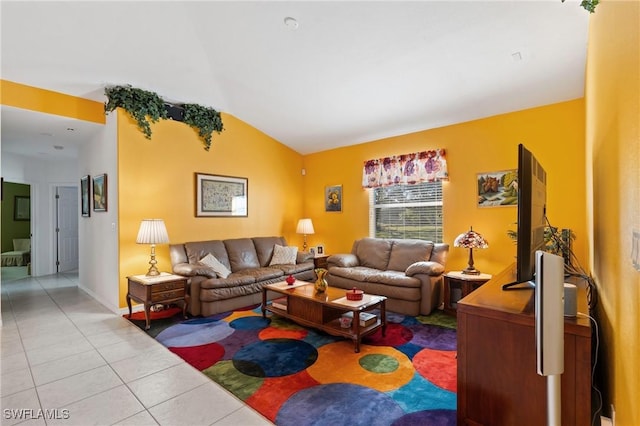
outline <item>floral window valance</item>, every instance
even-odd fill
[[[363,178],[362,185],[366,188],[370,188],[400,184],[414,184],[422,182],[431,182],[441,180],[448,180],[448,176],[446,158],[444,149],[433,150],[425,151],[365,161],[363,171]]]

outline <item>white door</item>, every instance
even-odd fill
[[[56,217],[57,251],[56,256],[57,268],[57,272],[64,272],[78,269],[78,217],[79,213],[78,196],[78,187],[56,187],[56,210],[57,212]]]

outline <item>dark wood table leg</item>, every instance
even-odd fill
[[[126,299],[128,307],[129,313],[129,318],[131,318],[132,314],[132,310],[131,297],[129,293],[127,293]]]
[[[268,289],[264,288],[262,290],[262,303],[261,307],[262,313],[263,318],[266,318],[266,314],[267,298],[267,290]]]
[[[145,301],[144,306],[145,317],[146,323],[145,330],[149,330],[150,328],[150,309],[151,305]]]
[[[189,304],[190,298],[190,296],[187,291],[187,281],[185,281],[185,291],[183,303],[183,315],[184,319],[188,319],[187,314],[187,309]]]
[[[387,324],[386,315],[386,300],[383,300],[380,305],[381,309],[381,313],[382,331],[382,336],[385,337],[386,333]]]
[[[353,319],[356,338],[354,344],[355,342],[355,353],[359,353],[360,351],[361,336],[360,325],[360,312],[358,311],[354,311],[353,315]]]

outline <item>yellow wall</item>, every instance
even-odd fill
[[[103,124],[105,123],[104,106],[102,103],[60,93],[21,84],[5,80],[0,80],[0,104],[18,108],[36,111],[63,116]]]
[[[147,140],[127,113],[118,109],[118,181],[120,255],[120,306],[125,307],[126,275],[146,273],[151,247],[135,243],[140,221],[146,218],[160,218],[165,220],[171,243],[217,239],[262,236],[285,236],[289,244],[302,246],[302,238],[295,233],[295,227],[302,214],[301,200],[302,186],[302,156],[231,115],[222,114],[225,130],[219,135],[214,133],[211,151],[205,151],[196,131],[185,124],[166,120],[152,125],[152,140]],[[248,217],[201,218],[195,216],[195,172],[248,178]],[[156,250],[159,270],[171,271],[168,245],[159,245]]]
[[[361,188],[363,162],[369,159],[435,148],[446,148],[450,181],[443,184],[444,209],[444,240],[452,245],[456,236],[472,226],[488,240],[490,248],[474,253],[475,266],[483,272],[496,273],[514,261],[515,245],[506,235],[507,229],[515,229],[517,207],[478,208],[476,204],[477,173],[517,168],[517,144],[522,143],[533,152],[548,173],[547,208],[549,219],[554,226],[571,228],[577,235],[574,249],[582,264],[587,262],[587,246],[584,137],[584,101],[580,99],[566,102],[371,142],[305,156],[304,163],[307,172],[304,181],[304,214],[313,219],[316,232],[310,239],[309,245],[325,244],[327,253],[348,252],[354,240],[368,235],[368,191]],[[343,184],[343,213],[324,213],[324,186],[334,184]],[[468,250],[451,247],[447,270],[464,269],[468,259]]]
[[[604,410],[610,414],[610,404],[614,404],[616,415],[616,425],[640,425],[640,366],[638,354],[640,350],[640,272],[634,269],[631,261],[632,233],[640,230],[640,1],[614,1],[604,0],[597,8],[590,22],[586,91],[588,183],[593,187],[593,194],[589,204],[592,224],[592,268],[600,296],[597,312],[602,333],[600,375],[603,382]]]

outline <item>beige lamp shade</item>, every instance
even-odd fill
[[[164,244],[169,243],[169,239],[167,230],[163,220],[161,219],[144,219],[141,223],[138,234],[136,239],[136,243],[141,244],[151,244],[151,259],[149,263],[151,265],[146,275],[149,276],[156,276],[161,274],[156,267],[157,262],[155,258],[155,244]]]
[[[144,219],[141,223],[137,237],[136,243],[141,244],[164,244],[169,243],[168,233],[164,221],[161,219]]]
[[[307,235],[314,234],[314,229],[311,218],[303,218],[298,221],[296,233],[301,234]]]
[[[310,218],[303,218],[298,221],[296,233],[303,234],[303,251],[306,252],[307,248],[306,235],[314,234],[314,228],[312,222]]]

